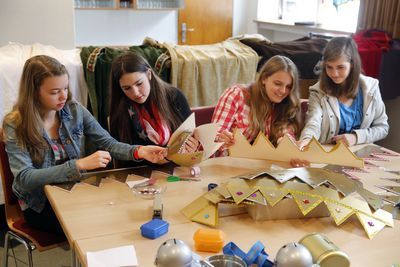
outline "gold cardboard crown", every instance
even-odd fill
[[[284,161],[288,162],[292,159],[297,159],[306,160],[313,163],[322,163],[347,166],[362,168],[364,167],[364,161],[349,150],[347,146],[340,142],[335,145],[330,151],[326,151],[320,143],[314,138],[301,151],[298,147],[286,134],[280,143],[275,147],[261,131],[255,140],[253,145],[250,144],[240,131],[235,130],[234,134],[235,138],[235,144],[229,148],[229,155],[233,157],[238,157],[254,159],[260,159],[280,161]]]

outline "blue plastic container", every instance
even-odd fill
[[[142,236],[152,239],[155,239],[167,233],[168,231],[169,223],[163,220],[159,219],[152,219],[152,220],[144,224],[140,227]]]

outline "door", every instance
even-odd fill
[[[179,10],[178,21],[178,44],[184,44],[191,45],[208,44],[220,42],[232,36],[233,0],[185,0],[184,8]]]

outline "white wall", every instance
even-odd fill
[[[161,42],[168,42],[177,43],[177,10],[156,11],[116,10],[76,10],[75,15],[76,34],[75,39],[76,46],[85,46],[92,45],[99,46],[112,45],[123,46],[140,45],[147,36]]]
[[[307,36],[307,34],[299,34],[291,33],[283,31],[267,29],[260,27],[258,29],[258,33],[261,34],[273,42],[282,42],[289,41],[301,38],[305,36]]]
[[[240,35],[247,33],[248,34],[257,33],[257,26],[254,21],[257,17],[257,10],[258,0],[233,0],[233,30],[232,32],[233,36]]]
[[[27,44],[40,43],[54,46],[61,49],[70,49],[74,48],[74,19],[73,0],[0,0],[0,46],[6,45],[10,42],[19,42],[23,44]]]

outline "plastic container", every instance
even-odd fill
[[[348,257],[344,252],[340,251],[338,247],[325,236],[319,233],[312,233],[307,235],[298,242],[303,245],[310,251],[313,258],[313,262],[320,265],[320,267],[350,267],[350,261]]]
[[[140,227],[142,236],[152,239],[155,239],[167,233],[169,227],[169,223],[163,220],[159,219],[152,219],[152,220],[144,224]]]
[[[216,229],[198,229],[195,233],[193,238],[195,242],[195,248],[197,251],[210,252],[217,252],[221,251],[222,247],[223,247],[225,234],[220,230]]]

